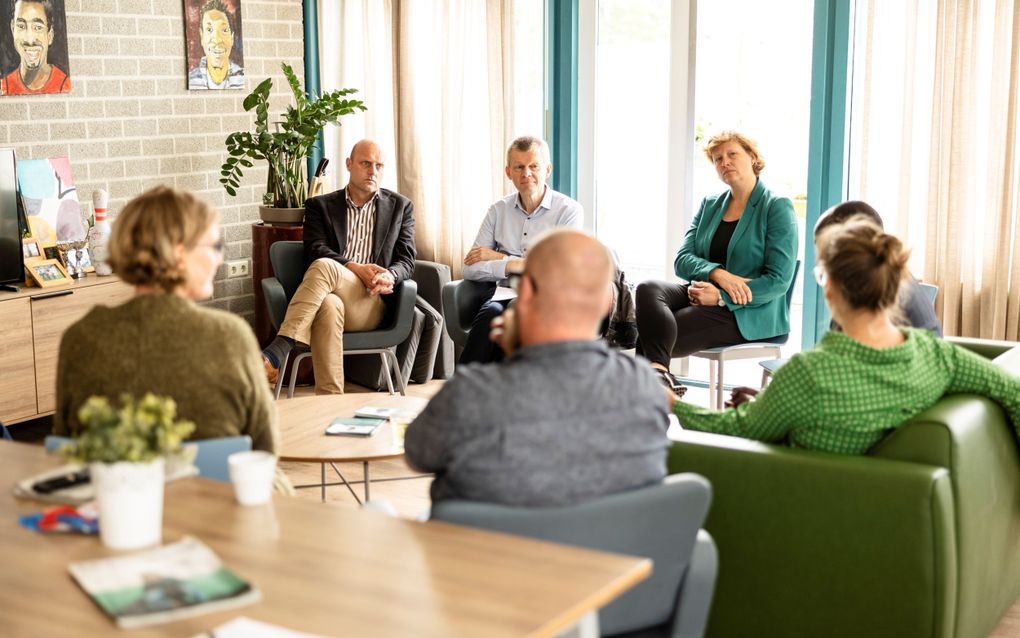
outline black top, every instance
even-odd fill
[[[732,221],[721,221],[718,228],[711,241],[708,259],[711,262],[720,264],[725,267],[727,259],[727,252],[729,244],[739,219]]]

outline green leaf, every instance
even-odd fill
[[[357,92],[354,88],[342,88],[319,95],[305,91],[291,64],[281,63],[281,69],[293,96],[292,103],[286,106],[282,115],[273,115],[274,120],[283,118],[281,122],[270,123],[270,96],[273,85],[272,78],[267,78],[257,85],[243,101],[244,110],[255,112],[254,130],[230,133],[225,142],[227,157],[221,168],[221,183],[230,196],[235,196],[244,168],[253,168],[253,160],[265,161],[269,166],[267,177],[266,199],[280,204],[286,202],[295,206],[302,206],[307,195],[307,182],[305,174],[305,160],[311,150],[316,147],[318,136],[324,126],[330,124],[339,125],[342,117],[367,108],[362,101],[344,98]]]

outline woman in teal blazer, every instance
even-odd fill
[[[670,360],[709,348],[777,338],[789,333],[789,311],[785,296],[793,281],[797,254],[797,228],[791,200],[772,194],[758,177],[765,164],[754,142],[739,133],[728,131],[711,138],[704,151],[729,191],[703,199],[674,262],[675,275],[690,282],[686,284],[651,281],[638,285],[635,298],[639,339],[637,352],[648,358],[670,388],[678,391],[679,382],[668,371]]]

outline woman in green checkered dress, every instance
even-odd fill
[[[676,401],[673,410],[685,428],[844,454],[864,454],[885,435],[948,394],[969,393],[990,397],[1004,408],[1015,428],[1020,424],[1020,379],[980,356],[941,340],[926,330],[896,327],[894,317],[900,284],[906,274],[909,253],[896,237],[884,233],[870,221],[856,218],[823,232],[817,239],[819,263],[814,272],[834,318],[845,332],[828,332],[813,350],[795,355],[777,371],[771,384],[753,401],[719,412]]]

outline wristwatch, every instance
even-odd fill
[[[720,307],[724,307],[727,305],[726,304],[720,293],[720,295],[716,305]]]

